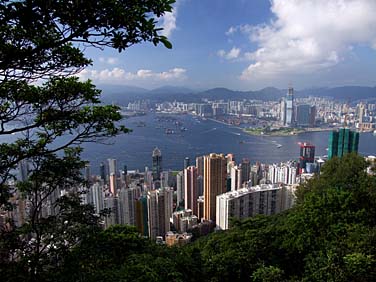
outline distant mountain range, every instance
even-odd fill
[[[142,99],[148,99],[155,102],[170,101],[195,102],[199,102],[203,99],[220,100],[236,100],[251,99],[267,101],[268,100],[279,100],[286,95],[287,90],[270,87],[255,91],[236,91],[225,88],[215,88],[203,91],[194,90],[184,87],[165,86],[151,90],[130,86],[104,85],[98,85],[98,89],[102,89],[102,101],[105,103],[113,103],[121,105],[126,105],[132,101]],[[324,88],[316,88],[300,90],[295,92],[295,97],[306,97],[310,96],[325,97],[331,97],[334,99],[352,102],[361,100],[376,101],[376,87],[350,86],[342,86],[344,87]]]

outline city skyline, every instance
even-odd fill
[[[239,90],[254,90],[270,86],[285,88],[289,81],[299,89],[312,87],[354,85],[375,86],[373,74],[376,70],[376,63],[371,59],[375,53],[376,31],[372,27],[376,25],[376,20],[372,13],[376,8],[376,3],[371,0],[343,1],[335,0],[328,1],[296,0],[250,1],[239,0],[233,1],[205,1],[177,0],[172,11],[159,20],[159,24],[164,30],[160,33],[167,36],[173,45],[171,51],[162,46],[154,47],[151,43],[133,46],[122,53],[111,50],[100,51],[88,48],[84,51],[88,56],[94,58],[92,67],[86,69],[79,75],[83,78],[91,78],[98,86],[107,84],[136,86],[150,89],[166,85],[183,86],[195,89],[206,89],[216,87],[223,87]]]

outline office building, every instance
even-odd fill
[[[315,124],[316,109],[315,106],[313,106],[302,104],[304,105],[297,105],[296,122],[297,126],[302,127],[313,127]]]
[[[353,152],[357,153],[358,151],[359,137],[359,133],[348,129],[343,128],[336,131],[332,131],[329,136],[328,156],[328,160],[336,156],[341,157],[347,153]]]
[[[315,153],[315,146],[307,142],[302,142],[304,143],[299,143],[300,147],[299,167],[299,173],[303,173],[303,171],[307,171],[307,163],[314,163]]]
[[[285,98],[282,98],[280,102],[280,120],[283,125],[287,124],[286,123],[286,102]]]
[[[226,192],[226,183],[227,173],[226,160],[223,154],[216,154],[212,153],[204,158],[204,220],[211,220],[215,222],[216,218],[216,196]]]
[[[162,171],[162,155],[160,150],[156,147],[153,151],[152,156],[152,168],[153,180],[160,180],[160,175]]]
[[[286,98],[286,104],[285,108],[286,116],[285,125],[288,126],[294,126],[295,122],[295,117],[294,106],[295,108],[294,101],[294,89],[291,87],[289,87],[288,92]]]

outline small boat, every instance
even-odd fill
[[[376,130],[374,130],[373,133],[374,136],[376,136]]]
[[[168,128],[165,130],[165,134],[174,134],[175,133],[174,130]]]
[[[277,148],[281,148],[283,146],[281,144],[277,144]]]

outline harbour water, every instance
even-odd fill
[[[117,158],[119,167],[126,165],[131,170],[135,169],[144,170],[145,166],[151,167],[151,151],[156,147],[161,148],[163,159],[163,169],[179,170],[183,168],[184,157],[189,157],[193,165],[195,161],[195,157],[213,152],[226,154],[233,153],[238,162],[243,158],[249,158],[251,162],[274,163],[299,158],[299,149],[298,142],[309,142],[316,145],[316,156],[323,156],[327,154],[329,132],[310,132],[297,135],[280,137],[252,136],[245,133],[239,128],[209,120],[203,120],[190,115],[164,115],[164,118],[154,112],[143,116],[134,117],[124,120],[124,125],[133,130],[130,134],[121,135],[109,141],[110,145],[89,143],[84,146],[83,158],[90,161],[93,173],[97,173],[100,162],[105,161],[109,158]],[[371,133],[360,133],[359,153],[363,155],[376,155],[376,137]]]

